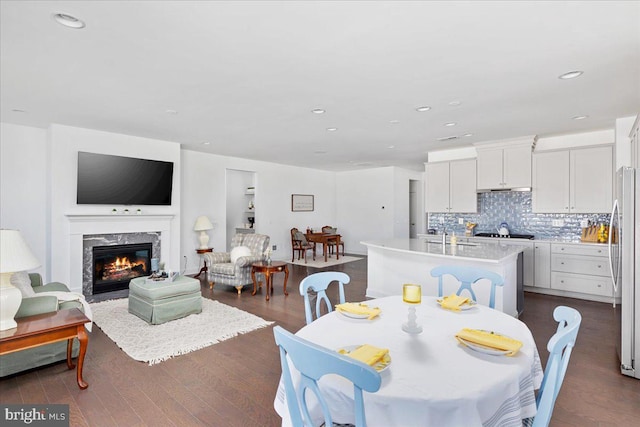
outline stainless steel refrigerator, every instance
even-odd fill
[[[617,348],[622,373],[626,375],[640,379],[640,223],[640,197],[638,193],[640,189],[640,170],[624,167],[617,171],[615,198],[611,219],[609,237],[609,258],[612,281],[614,300],[613,306],[618,318],[619,336],[619,342]],[[618,295],[621,303],[617,306],[615,301]]]

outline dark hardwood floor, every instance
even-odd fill
[[[150,367],[129,358],[95,326],[90,338],[83,375],[90,387],[83,391],[78,389],[73,371],[68,371],[65,362],[0,379],[0,403],[65,403],[70,405],[71,426],[280,426],[280,419],[273,409],[273,401],[280,374],[279,358],[270,326]],[[551,426],[636,426],[640,417],[640,381],[623,376],[619,372],[615,349],[616,337],[612,305],[564,298],[526,293],[523,319],[532,331],[544,364],[547,358],[546,343],[557,327],[551,315],[556,305],[566,305],[576,308],[582,313],[583,321],[564,384],[557,401]],[[247,287],[239,297],[233,288],[221,286],[210,291],[206,282],[202,284],[202,295],[253,313],[295,332],[305,324],[302,299],[297,290],[300,279],[317,270],[290,265],[289,296],[285,298],[282,292],[283,274],[275,274],[275,291],[270,301],[265,301],[264,290],[252,297]],[[363,301],[366,284],[366,259],[334,268],[350,275],[351,283],[345,287],[348,301]]]

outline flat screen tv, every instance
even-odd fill
[[[88,205],[171,205],[173,169],[173,163],[169,162],[83,152],[78,152],[77,197],[77,204]]]

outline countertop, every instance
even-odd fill
[[[423,238],[411,239],[391,239],[363,241],[362,244],[368,247],[374,247],[401,252],[409,252],[423,254],[427,256],[442,257],[455,257],[460,259],[477,260],[499,263],[505,261],[510,258],[527,249],[527,246],[514,244],[505,245],[497,242],[493,243],[484,241],[473,242],[459,241],[458,245],[453,246],[448,243],[444,247],[438,237],[439,236],[429,235],[435,239],[431,242]]]

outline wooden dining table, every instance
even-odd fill
[[[478,304],[467,310],[456,312],[443,309],[438,305],[435,297],[422,297],[422,303],[416,307],[417,321],[424,329],[421,334],[408,334],[402,330],[402,324],[407,321],[408,306],[402,300],[402,296],[398,295],[365,301],[370,307],[380,307],[380,315],[372,320],[350,317],[337,311],[329,312],[299,330],[296,335],[327,348],[337,350],[365,344],[388,349],[391,363],[381,372],[382,382],[380,389],[374,393],[364,393],[364,403],[367,426],[436,426],[440,427],[521,426],[536,414],[535,391],[541,385],[543,374],[540,358],[531,332],[523,322],[497,310]],[[456,341],[455,334],[463,328],[490,330],[519,340],[524,344],[515,355],[491,354],[471,349]],[[354,423],[353,385],[338,375],[326,375],[320,379],[319,385],[331,411],[334,423]],[[282,426],[291,425],[283,385],[281,380],[273,406],[283,419]],[[322,421],[322,414],[318,405],[312,406],[311,415],[318,426]],[[292,367],[293,384],[299,382],[300,374]]]
[[[339,259],[339,248],[341,240],[341,235],[332,233],[306,233],[305,236],[308,241],[316,243],[321,243],[323,246],[323,254],[325,262],[329,261],[328,260],[329,247],[332,242],[336,245],[336,259]]]

